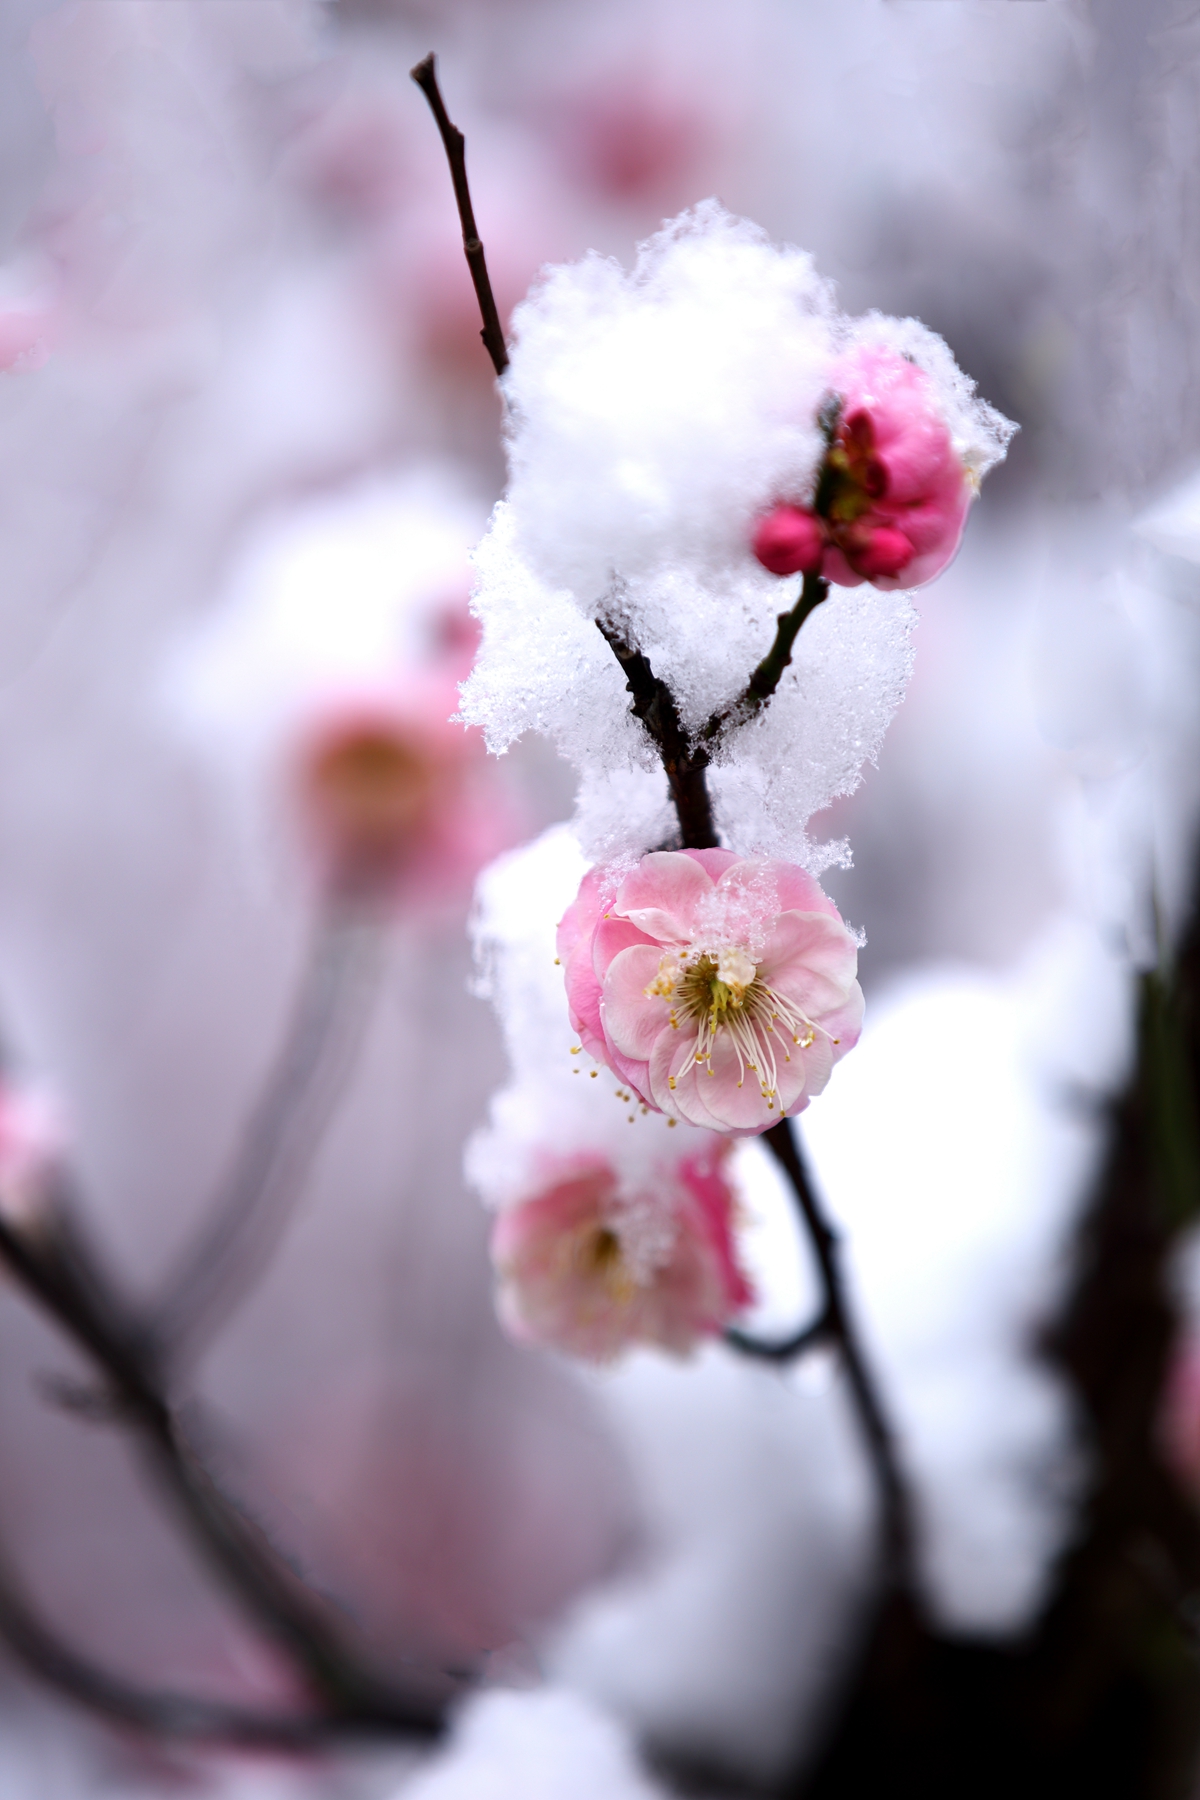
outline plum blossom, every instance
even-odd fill
[[[66,1145],[66,1130],[55,1098],[39,1087],[0,1081],[0,1212],[11,1225],[27,1226],[36,1224],[51,1191]]]
[[[491,1249],[499,1277],[498,1310],[507,1329],[517,1338],[539,1341],[588,1360],[605,1361],[634,1344],[654,1345],[679,1355],[688,1353],[703,1336],[716,1333],[754,1296],[736,1261],[732,1232],[734,1198],[724,1172],[728,1146],[716,1140],[699,1151],[653,1169],[636,1187],[622,1181],[612,1162],[601,1155],[559,1165],[539,1191],[500,1212],[493,1231]]]
[[[357,697],[343,696],[307,720],[294,750],[293,790],[297,811],[312,853],[330,887],[346,895],[381,894],[410,902],[423,896],[434,899],[466,889],[481,865],[503,846],[513,821],[487,772],[478,738],[447,722],[452,696],[439,681],[422,683],[412,676],[392,693],[367,690]]]
[[[862,346],[844,356],[831,374],[832,407],[829,444],[810,506],[779,502],[759,521],[752,543],[758,561],[775,575],[816,574],[849,588],[867,581],[880,588],[914,587],[929,581],[946,567],[958,548],[970,503],[978,489],[978,476],[957,451],[930,375],[906,357],[886,347]]]
[[[826,1084],[834,1064],[858,1039],[862,1015],[855,940],[814,879],[798,866],[711,849],[651,852],[621,879],[602,869],[590,871],[560,924],[558,938],[572,1023],[588,1053],[608,1066],[650,1106],[670,1116],[731,1135],[754,1135],[803,1108]]]

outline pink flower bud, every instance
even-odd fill
[[[651,1107],[675,1118],[734,1136],[761,1134],[785,1114],[798,1113],[825,1087],[834,1064],[858,1039],[862,1013],[855,941],[816,882],[798,866],[715,849],[649,853],[613,890],[602,871],[591,871],[558,929],[572,1024],[588,1052],[606,1064]]]
[[[826,537],[821,523],[812,514],[793,505],[781,503],[775,506],[757,526],[753,541],[753,551],[758,561],[772,573],[783,576],[800,572],[813,575],[819,571],[826,548]]]
[[[781,501],[758,523],[753,540],[754,555],[773,574],[813,573],[844,587],[868,581],[882,588],[914,587],[930,580],[948,564],[957,550],[975,486],[954,447],[929,376],[894,351],[871,348],[851,351],[831,373],[831,389],[842,406],[809,509]]]
[[[932,579],[950,562],[958,547],[975,486],[956,451],[929,375],[893,350],[868,348],[852,351],[832,373],[830,386],[842,401],[842,412],[818,490],[818,509],[827,520],[831,542],[821,572],[839,585],[856,585],[865,579],[885,588],[917,586]]]
[[[726,1146],[715,1143],[710,1151],[658,1168],[642,1188],[624,1189],[613,1167],[601,1158],[552,1174],[541,1191],[501,1212],[493,1232],[491,1251],[499,1275],[498,1308],[506,1328],[517,1338],[536,1341],[589,1360],[606,1361],[634,1344],[654,1345],[684,1355],[704,1336],[717,1333],[754,1297],[736,1262],[732,1236],[733,1196],[723,1172]]]

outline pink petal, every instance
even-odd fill
[[[658,1038],[665,1031],[670,1032],[670,1002],[661,996],[647,996],[645,989],[655,981],[661,957],[659,947],[640,944],[620,951],[609,967],[603,984],[602,1019],[607,1039],[620,1054],[639,1060],[648,1060]]]
[[[695,856],[680,852],[647,853],[622,882],[612,909],[662,944],[682,944],[688,942],[695,931],[700,907],[712,890],[713,880]]]
[[[825,1011],[843,1004],[857,972],[857,947],[840,920],[827,914],[789,911],[780,914],[769,937],[759,967],[760,978],[802,1006],[809,1017],[820,1018]]]
[[[644,930],[627,919],[615,917],[601,917],[595,929],[591,944],[591,961],[593,970],[598,980],[603,981],[609,967],[616,956],[629,947],[637,945],[652,947],[655,955],[655,968],[662,953],[661,946],[653,941]]]

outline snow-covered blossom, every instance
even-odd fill
[[[685,730],[695,732],[735,701],[772,642],[780,606],[779,580],[754,555],[755,529],[781,500],[811,512],[828,449],[826,404],[841,382],[847,417],[877,418],[876,462],[894,484],[890,512],[869,515],[870,546],[839,523],[837,579],[862,580],[848,560],[891,554],[883,585],[901,587],[899,535],[904,533],[919,580],[946,550],[952,513],[969,498],[970,483],[1001,455],[1012,427],[976,398],[942,340],[914,320],[845,317],[803,251],[772,245],[757,227],[708,202],[680,216],[642,246],[632,273],[598,255],[550,271],[514,316],[512,359],[503,384],[509,408],[510,485],[475,559],[483,648],[464,693],[463,717],[480,724],[497,752],[531,727],[548,733],[582,774],[579,827],[586,850],[597,860],[640,854],[663,842],[665,779],[643,729],[630,715],[624,677],[595,626],[600,619],[640,650],[674,695]],[[864,607],[840,590],[806,626],[767,712],[716,746],[712,786],[719,828],[733,849],[825,866],[804,833],[808,817],[857,785],[863,763],[874,756],[909,673],[910,603],[873,592]],[[930,454],[955,472],[954,502],[936,483],[928,495]],[[885,393],[875,394],[878,372],[891,372]]]
[[[684,1355],[705,1335],[716,1333],[754,1296],[736,1261],[732,1233],[734,1197],[722,1171],[727,1146],[714,1139],[700,1153],[658,1165],[642,1188],[628,1190],[610,1161],[593,1160],[549,1174],[541,1190],[499,1213],[492,1235],[492,1253],[499,1277],[498,1306],[503,1322],[515,1336],[548,1344],[589,1360],[606,1361],[630,1345],[649,1344]]]
[[[340,892],[370,893],[410,906],[466,894],[477,870],[517,835],[513,805],[477,734],[450,720],[478,635],[466,605],[466,548],[471,532],[471,506],[437,474],[368,484],[271,522],[245,551],[218,612],[180,646],[172,671],[171,698],[225,764],[238,789],[293,826],[322,882]]]
[[[600,868],[588,874],[557,935],[572,1020],[585,1047],[657,1110],[699,1126],[737,1135],[760,1134],[786,1114],[799,1113],[826,1084],[834,1064],[858,1040],[863,998],[856,979],[857,945],[832,903],[802,868],[716,849],[650,853],[622,879]]]
[[[448,722],[449,698],[442,683],[408,683],[389,696],[367,692],[359,700],[346,700],[311,721],[304,739],[296,746],[294,784],[296,805],[313,852],[325,870],[330,886],[345,894],[443,895],[466,886],[499,843],[496,794],[480,769],[480,745]]]
[[[776,575],[817,574],[847,588],[868,581],[881,588],[913,587],[932,580],[955,555],[978,480],[975,470],[959,457],[930,376],[913,362],[887,347],[861,346],[849,354],[831,373],[831,395],[825,406],[836,408],[829,445],[809,506],[780,502],[758,523],[753,542],[755,556]]]

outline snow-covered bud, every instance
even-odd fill
[[[632,1345],[652,1345],[684,1355],[704,1336],[719,1332],[754,1296],[737,1264],[732,1237],[733,1195],[724,1175],[725,1147],[716,1143],[708,1151],[659,1168],[644,1186],[629,1189],[609,1160],[598,1157],[551,1174],[542,1189],[501,1212],[493,1230],[492,1253],[499,1277],[498,1306],[502,1321],[514,1336],[552,1346],[588,1360],[606,1361]]]
[[[587,875],[558,929],[571,1020],[585,1047],[659,1112],[730,1135],[758,1135],[787,1114],[799,1113],[825,1087],[834,1064],[858,1039],[864,1002],[856,979],[857,943],[813,877],[795,865],[715,849],[649,853],[617,884],[600,869]]]
[[[880,588],[912,588],[933,579],[949,563],[958,548],[970,503],[978,489],[978,475],[956,445],[931,376],[905,355],[885,346],[869,345],[849,352],[831,374],[831,386],[837,414],[810,508],[780,502],[758,523],[752,544],[756,558],[774,574],[818,574],[845,588],[868,581]]]

